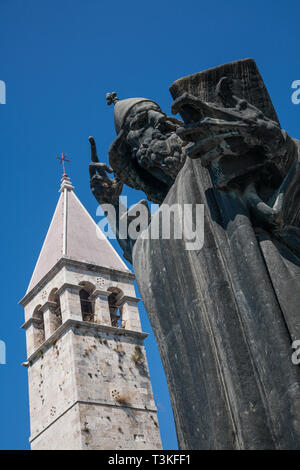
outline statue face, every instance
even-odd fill
[[[153,103],[146,102],[136,106],[134,108],[127,118],[125,124],[127,132],[126,138],[126,142],[130,149],[131,159],[135,164],[137,172],[141,178],[147,178],[150,183],[154,179],[169,188],[173,183],[176,176],[183,164],[185,159],[185,154],[181,138],[176,134],[176,130],[180,127],[180,122],[173,118],[167,116]]]

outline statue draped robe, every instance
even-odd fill
[[[253,227],[247,209],[238,197],[216,190],[212,183],[209,170],[201,166],[200,160],[187,160],[163,203],[170,204],[204,204],[204,247],[199,251],[186,251],[184,240],[146,239],[143,233],[136,242],[133,253],[133,262],[139,288],[155,334],[169,385],[180,449],[300,449],[300,368],[292,362],[292,341],[300,338],[299,308],[300,304],[300,258],[283,240],[289,240],[289,230],[277,236]],[[293,244],[298,236],[299,229],[295,229]]]

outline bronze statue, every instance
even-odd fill
[[[292,342],[300,338],[299,306],[300,302],[300,269],[299,142],[282,130],[265,86],[253,60],[245,59],[179,79],[169,88],[174,99],[172,111],[181,114],[183,122],[165,115],[154,101],[139,98],[119,101],[114,93],[107,96],[109,103],[115,102],[115,123],[117,136],[108,153],[112,170],[97,161],[94,142],[92,138],[91,188],[99,203],[111,202],[116,205],[124,183],[144,191],[148,199],[163,205],[204,204],[204,247],[187,252],[185,239],[151,239],[148,233],[158,217],[160,210],[153,215],[149,225],[136,240],[120,241],[127,259],[132,260],[141,294],[155,334],[168,381],[180,448],[185,449],[297,449],[300,445],[300,367],[292,363]],[[105,174],[114,171],[114,181]]]

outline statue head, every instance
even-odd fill
[[[149,199],[158,203],[162,202],[174,181],[185,160],[185,152],[182,140],[175,131],[181,126],[182,122],[172,117],[168,117],[154,101],[144,98],[131,98],[119,101],[115,92],[106,94],[107,104],[114,104],[114,120],[117,137],[109,149],[109,161],[115,175],[124,183],[133,188],[143,190]]]

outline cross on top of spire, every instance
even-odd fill
[[[56,157],[59,161],[60,164],[62,165],[63,173],[62,177],[61,182],[60,192],[64,192],[65,189],[69,191],[72,191],[74,188],[71,183],[70,179],[67,175],[65,167],[65,162],[70,162],[70,160],[66,158],[68,156],[62,152],[61,155]]]
[[[62,164],[63,170],[63,175],[61,176],[66,177],[67,177],[66,171],[65,168],[65,162],[70,162],[70,160],[66,159],[66,157],[67,155],[62,152],[60,156],[55,157],[60,161],[60,164]]]

